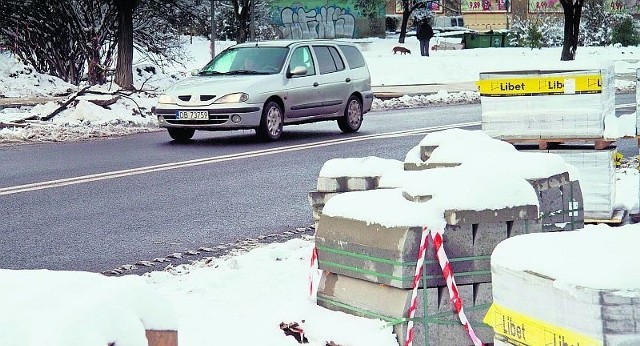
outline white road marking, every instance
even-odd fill
[[[379,139],[400,137],[424,134],[430,132],[454,128],[460,128],[480,125],[480,122],[468,122],[441,126],[437,126],[408,130],[396,131],[379,134],[358,136],[342,139],[335,139],[311,143],[294,145],[246,152],[184,161],[136,168],[81,176],[27,184],[0,188],[0,196],[65,186],[92,182],[169,170],[196,166],[242,159],[317,148],[348,143]]]
[[[636,103],[629,103],[627,104],[619,104],[615,106],[616,109],[629,108],[636,108]]]

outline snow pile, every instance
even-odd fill
[[[147,345],[145,330],[177,330],[178,326],[173,309],[169,302],[140,277],[132,276],[118,278],[108,277],[93,273],[38,270],[0,270],[0,292],[3,313],[0,317],[0,339],[4,345],[40,345],[63,346],[107,345],[114,342],[118,345]]]
[[[310,346],[325,346],[330,340],[340,345],[392,346],[397,344],[391,328],[385,321],[358,317],[321,308],[309,295],[309,264],[314,242],[307,239],[294,239],[282,244],[273,243],[229,258],[215,258],[190,265],[182,265],[169,271],[148,273],[147,280],[152,285],[175,306],[180,326],[180,345],[299,345],[293,337],[285,335],[278,327],[280,322],[299,322],[303,327]]]
[[[0,98],[14,98],[37,97],[65,95],[77,89],[77,87],[64,81],[59,78],[53,76],[37,73],[33,67],[26,66],[20,62],[14,57],[5,52],[0,52],[0,92]]]
[[[421,95],[411,96],[405,95],[398,98],[393,98],[388,100],[374,99],[372,106],[372,111],[381,110],[424,107],[435,104],[448,104],[471,103],[480,103],[480,94],[476,91],[462,91],[455,93],[450,93],[445,90],[440,90],[439,92],[429,95]]]

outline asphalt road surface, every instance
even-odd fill
[[[315,189],[316,179],[323,163],[332,158],[374,156],[401,160],[427,133],[453,127],[480,129],[480,104],[436,106],[419,109],[367,113],[361,131],[351,135],[341,134],[335,121],[286,127],[282,139],[274,143],[257,142],[252,131],[218,132],[197,132],[192,142],[181,145],[172,142],[165,131],[95,141],[7,146],[0,147],[0,269],[27,269],[80,270],[111,273],[140,273],[205,257],[223,254],[237,248],[248,248],[257,243],[279,241],[311,232],[312,219],[306,193]],[[635,112],[635,95],[628,94],[618,97],[618,103],[628,105],[619,109],[619,113]],[[637,154],[637,143],[633,140],[621,144],[626,155]]]

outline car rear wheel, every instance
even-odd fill
[[[276,101],[270,101],[265,104],[263,111],[260,125],[256,132],[259,137],[264,140],[273,141],[278,139],[281,137],[283,130],[283,112],[281,107]]]
[[[178,142],[185,142],[189,140],[194,136],[195,130],[193,129],[173,128],[169,128],[167,129],[169,134],[172,139]]]
[[[346,133],[353,133],[358,131],[363,121],[362,104],[358,97],[352,95],[349,99],[347,105],[345,109],[344,116],[337,120],[340,130]]]

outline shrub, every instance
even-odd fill
[[[624,46],[636,46],[640,43],[640,39],[634,27],[633,23],[633,19],[630,17],[626,17],[621,20],[615,25],[613,29],[611,43],[615,44],[618,43]]]
[[[629,15],[609,11],[602,0],[592,0],[594,1],[585,2],[581,17],[580,27],[579,44],[583,46],[605,46],[611,44],[613,28],[616,22],[620,21],[623,17]]]
[[[387,32],[396,32],[398,25],[400,21],[398,17],[388,16],[386,16],[385,19],[385,27]]]
[[[562,19],[542,15],[540,16],[532,16],[527,20],[523,20],[517,17],[514,20],[509,37],[511,45],[515,46],[535,48],[548,47],[554,47],[562,45],[563,33]]]
[[[532,48],[541,48],[543,45],[543,36],[539,26],[535,25],[535,24],[530,22],[527,28],[527,34],[524,40],[525,46]]]

